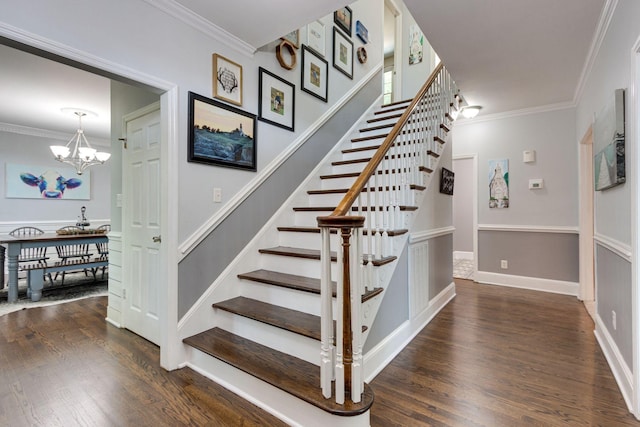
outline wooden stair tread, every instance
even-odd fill
[[[320,250],[280,246],[275,247],[258,249],[260,253],[283,256],[317,260],[320,260]],[[374,258],[372,262],[374,266],[379,266],[387,264],[395,260],[398,257],[392,256],[387,256],[389,257]],[[336,253],[332,250],[331,255],[331,259],[334,263],[337,259]],[[366,262],[368,255],[363,255],[363,263]]]
[[[320,295],[321,286],[320,279],[318,279],[261,269],[246,273],[240,274],[237,276],[242,279],[302,291]],[[382,292],[382,288],[375,288],[372,290],[366,290],[361,299],[363,303]],[[336,298],[336,283],[332,281],[332,296]]]
[[[385,133],[383,134],[378,134],[361,137],[353,138],[352,137],[351,142],[359,142],[377,139],[383,139],[387,137],[389,133]]]
[[[292,226],[287,227],[278,227],[278,231],[287,232],[292,232],[315,233],[320,233],[320,227]],[[391,237],[406,234],[408,231],[408,229],[399,229],[397,230],[387,230],[387,234]],[[329,231],[333,234],[337,233],[337,229],[332,229]],[[368,230],[364,229],[362,234],[367,235],[368,234]]]
[[[214,328],[183,340],[183,342],[230,365],[329,413],[341,416],[355,416],[364,413],[371,408],[374,398],[373,392],[368,384],[365,384],[364,391],[361,402],[357,403],[347,402],[343,405],[337,405],[333,399],[325,399],[320,388],[319,367],[310,363],[238,336],[218,328]]]
[[[401,104],[407,104],[407,106],[413,101],[413,97],[409,99],[402,100],[391,102],[392,103],[383,104],[380,108],[384,109],[385,108],[398,105]]]
[[[359,129],[359,132],[363,133],[364,132],[369,132],[371,131],[384,129],[391,128],[396,125],[394,124],[396,123],[390,123],[386,124],[367,127]]]
[[[368,119],[367,122],[368,123],[373,123],[386,120],[395,119],[400,118],[402,115],[402,113],[398,113],[400,114],[392,114],[388,116],[378,117],[372,119]]]
[[[336,209],[336,207],[320,206],[309,206],[305,207],[295,207],[292,209],[296,212],[331,212]],[[400,211],[414,211],[419,208],[416,206],[399,206]],[[384,206],[373,206],[371,210],[378,211],[384,209]],[[370,207],[364,206],[360,208],[363,211],[368,211]],[[356,205],[351,208],[352,211],[358,211],[359,209]]]
[[[213,304],[212,307],[242,316],[304,336],[320,341],[321,337],[320,327],[321,323],[320,317],[306,313],[282,307],[256,300],[240,296]]]
[[[380,110],[374,112],[374,115],[378,115],[387,113],[388,112],[399,111],[406,110],[406,109],[408,105],[404,106],[399,106],[384,108]]]
[[[315,190],[308,190],[307,193],[311,195],[334,194],[347,193],[349,189],[345,188],[340,189]],[[423,191],[427,188],[424,186],[414,184],[410,184],[410,189],[419,191]],[[387,191],[396,190],[395,186],[378,187],[378,191]],[[373,186],[368,188],[364,188],[362,192],[374,191],[375,189]]]

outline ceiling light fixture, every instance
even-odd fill
[[[478,106],[467,106],[462,109],[462,115],[466,118],[471,119],[477,116],[479,112],[482,107]]]
[[[111,154],[104,152],[99,152],[90,145],[85,136],[82,127],[82,117],[86,116],[88,112],[75,109],[63,109],[63,111],[69,111],[78,116],[79,123],[77,131],[65,146],[59,145],[52,145],[50,148],[56,160],[74,166],[78,175],[82,175],[85,169],[92,165],[103,164],[110,158]]]

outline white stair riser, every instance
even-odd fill
[[[308,277],[313,278],[320,278],[320,261],[318,260],[309,259],[285,256],[268,254],[260,254],[260,268],[268,270]],[[335,262],[332,266],[333,271],[332,274],[336,274]]]
[[[218,309],[216,309],[216,318],[218,322],[218,327],[237,335],[274,349],[294,356],[319,366],[320,360],[320,342],[310,338],[304,337],[286,330],[282,329]]]
[[[376,139],[364,140],[365,141],[350,142],[352,143],[346,147],[355,149],[358,148],[362,148],[381,145],[383,143],[384,139],[385,138],[377,138]]]
[[[337,206],[344,197],[346,193],[332,193],[330,194],[315,194],[309,196],[309,206]],[[390,197],[394,197],[398,196],[386,191],[380,192],[373,192],[369,197],[372,202],[375,197],[377,193],[378,200],[383,197],[387,198]],[[360,199],[365,205],[367,201],[367,192],[362,192],[360,198]]]
[[[374,148],[364,151],[351,152],[342,154],[342,160],[352,160],[364,158],[368,158],[372,157],[375,153],[377,149],[378,148]],[[367,147],[371,147],[368,145],[364,146]]]
[[[317,227],[317,216],[329,216],[332,211],[326,211],[322,212],[295,212],[295,226]],[[406,222],[405,216],[409,213],[402,210],[394,221],[394,224],[385,223],[385,215],[379,212],[375,216],[375,212],[372,212],[372,226],[379,228],[391,227],[396,229],[405,227],[398,227],[402,224]],[[365,228],[369,227],[369,215],[365,211],[360,215],[356,210],[350,213],[357,216],[365,216],[365,221],[364,226]],[[387,222],[392,221],[387,218]]]
[[[348,163],[350,164],[332,165],[331,175],[332,174],[356,173],[361,173],[367,163]]]
[[[299,232],[280,232],[279,241],[280,246],[295,247],[309,249],[317,249],[321,247],[321,233]],[[331,242],[333,248],[338,240],[337,234],[331,234]]]
[[[355,181],[356,177],[346,177],[342,178],[329,178],[321,180],[321,189],[349,188],[352,186]]]
[[[319,294],[308,292],[300,291],[279,286],[261,283],[248,280],[241,280],[241,294],[251,296],[251,298],[283,307],[319,316],[320,314],[320,298]]]

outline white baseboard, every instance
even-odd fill
[[[599,344],[603,352],[627,406],[629,411],[633,413],[632,399],[633,397],[633,377],[630,369],[624,360],[618,348],[599,315],[596,314],[596,318],[595,322],[596,328],[594,333]]]
[[[473,260],[474,258],[474,253],[472,252],[458,251],[454,251],[453,254],[453,258],[456,259],[460,259]]]
[[[475,276],[475,281],[482,284],[487,284],[526,289],[574,296],[578,297],[579,293],[579,283],[546,279],[524,276],[509,275],[482,271],[478,271]]]
[[[404,322],[381,342],[364,355],[365,381],[370,383],[412,340],[456,295],[455,288],[455,283],[452,283],[448,286],[429,302],[428,307],[412,319]]]

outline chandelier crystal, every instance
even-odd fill
[[[82,127],[82,118],[87,113],[79,111],[73,111],[78,117],[79,123],[77,131],[65,146],[59,145],[54,145],[50,147],[55,159],[61,162],[74,166],[78,175],[82,175],[85,169],[92,165],[103,164],[110,158],[111,154],[106,152],[99,152],[90,145],[85,136]]]

